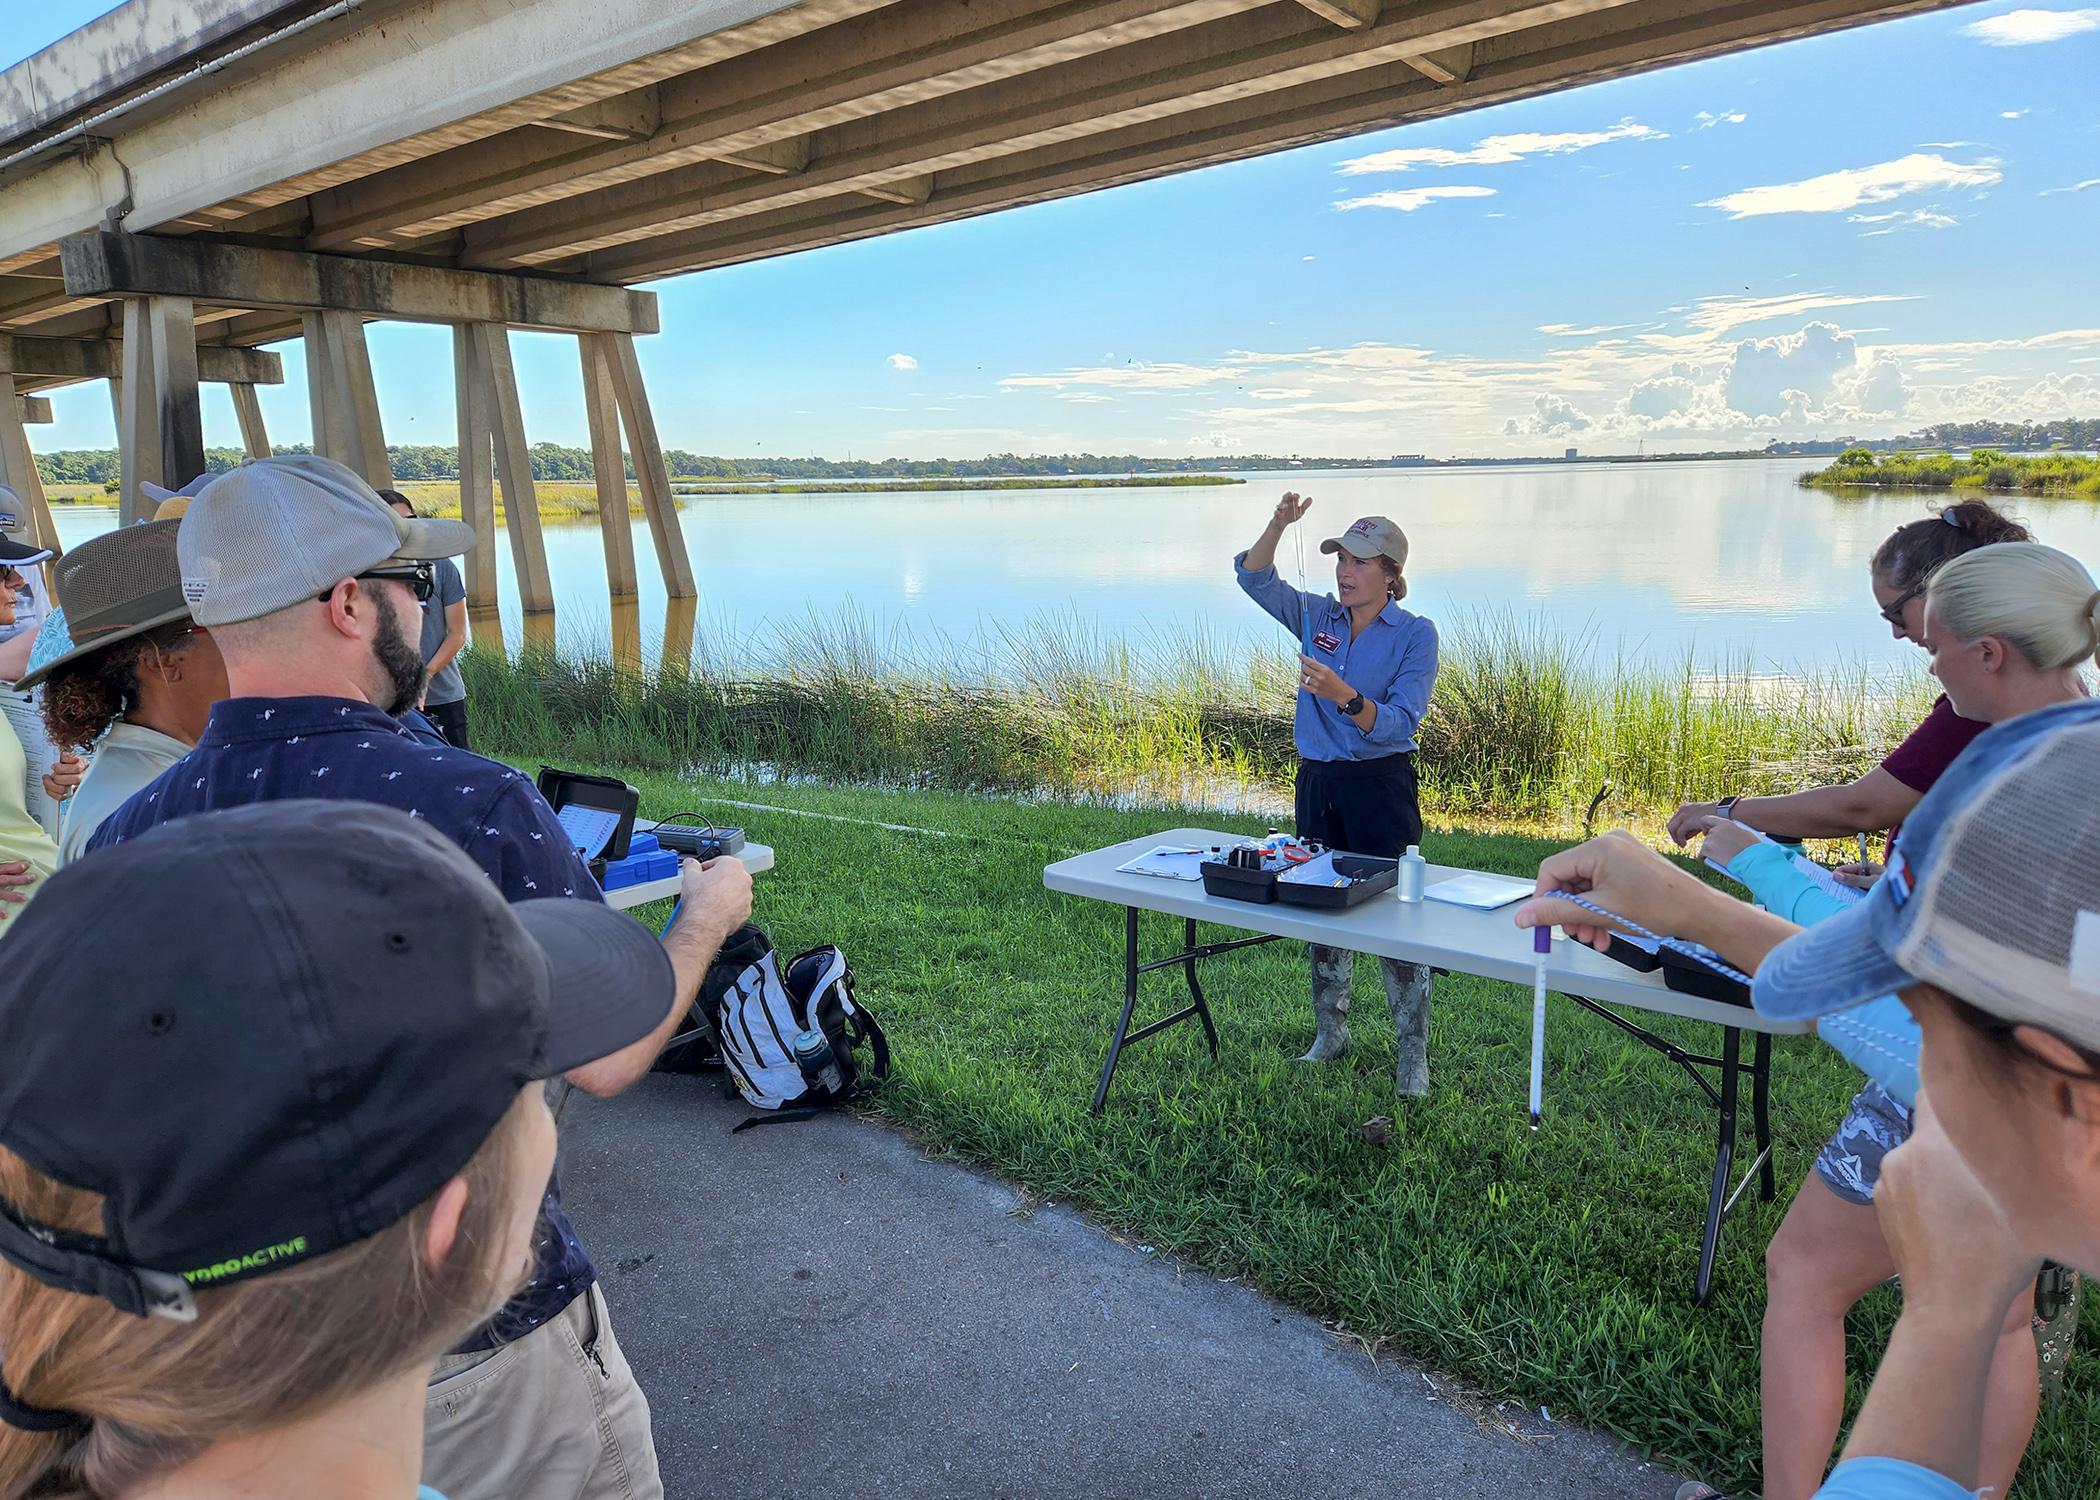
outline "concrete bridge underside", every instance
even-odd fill
[[[655,326],[654,296],[622,290],[650,280],[984,213],[1947,5],[1945,0],[749,0],[134,0],[0,77],[0,386],[0,463],[20,397],[79,379],[114,377],[128,474],[177,480],[202,459],[194,409],[197,379],[272,378],[268,368],[224,364],[241,350],[296,336],[307,340],[317,444],[381,478],[385,460],[362,329],[366,319],[405,318],[455,326],[463,445],[489,456],[504,486],[527,608],[549,606],[535,522],[518,529],[529,487],[505,330],[518,325],[577,334],[595,447],[615,469],[624,432],[673,594],[692,591],[633,345]],[[607,527],[614,594],[633,592],[631,543],[623,560]],[[467,487],[492,534],[488,485]],[[493,603],[493,566],[476,592]]]

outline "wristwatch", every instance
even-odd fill
[[[1734,808],[1742,799],[1742,794],[1738,793],[1728,796],[1717,803],[1717,814],[1723,818],[1734,822]]]
[[[1365,698],[1361,692],[1357,692],[1348,702],[1340,706],[1340,712],[1346,717],[1352,718],[1363,711],[1365,704]]]

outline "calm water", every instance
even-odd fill
[[[1228,559],[1255,536],[1284,487],[1312,493],[1305,561],[1309,586],[1325,591],[1333,580],[1315,545],[1359,514],[1385,513],[1401,523],[1412,542],[1410,607],[1446,622],[1485,611],[1546,618],[1605,658],[1740,663],[1771,673],[1830,667],[1917,670],[1917,652],[1891,640],[1866,591],[1867,558],[1893,526],[1927,512],[1928,496],[1841,501],[1793,482],[1812,460],[1281,473],[1226,487],[686,498],[681,516],[702,592],[694,621],[669,616],[645,523],[633,523],[643,598],[615,623],[605,597],[602,547],[596,521],[544,528],[558,604],[554,635],[565,647],[606,652],[614,638],[654,659],[669,624],[675,653],[688,627],[713,659],[763,654],[781,630],[849,608],[880,639],[919,650],[997,649],[1002,633],[1046,616],[1080,620],[1103,635],[1142,643],[1198,631],[1229,644],[1286,644],[1232,583]],[[2042,538],[2100,566],[2100,506],[2081,501],[2022,501],[2016,507]],[[502,543],[503,633],[513,645],[524,635],[506,543]],[[60,534],[74,542],[113,523],[109,511],[62,508]],[[1297,563],[1288,539],[1278,565],[1291,578]]]

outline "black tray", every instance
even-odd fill
[[[1349,878],[1349,884],[1343,887],[1297,883],[1279,878],[1275,885],[1275,898],[1285,904],[1316,909],[1341,909],[1354,906],[1374,895],[1392,889],[1397,881],[1397,860],[1392,858],[1336,853],[1332,860],[1337,875]]]
[[[1652,953],[1617,934],[1613,934],[1604,955],[1638,972],[1652,972],[1660,966],[1661,960],[1657,953]]]
[[[1749,1007],[1752,1002],[1748,987],[1717,973],[1695,960],[1664,947],[1658,955],[1666,987],[1676,991],[1720,1002]]]
[[[1206,860],[1199,866],[1206,894],[1223,898],[1262,904],[1275,903],[1278,872],[1266,869],[1248,869],[1230,865],[1221,860]]]

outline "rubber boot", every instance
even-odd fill
[[[1430,1077],[1427,1053],[1427,1031],[1433,979],[1430,967],[1382,958],[1380,969],[1397,1038],[1396,1089],[1401,1098],[1420,1098],[1429,1093]]]
[[[1317,1029],[1314,1041],[1300,1061],[1323,1063],[1334,1061],[1346,1053],[1350,1041],[1346,1020],[1350,1004],[1355,954],[1349,950],[1308,945],[1312,980],[1311,991]]]

